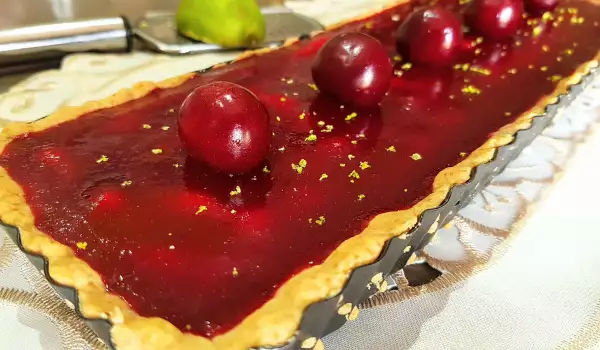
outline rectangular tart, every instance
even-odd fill
[[[104,100],[64,109],[37,122],[9,124],[0,135],[0,220],[19,229],[23,246],[30,252],[44,256],[49,262],[49,274],[55,282],[76,288],[83,316],[108,319],[112,325],[112,339],[117,349],[239,349],[283,344],[293,336],[307,305],[339,294],[353,269],[375,261],[389,239],[408,233],[425,210],[441,206],[452,186],[469,181],[474,168],[491,160],[498,148],[511,142],[517,131],[529,128],[533,117],[543,115],[545,107],[598,65],[600,42],[600,9],[592,1],[564,0],[555,11],[537,19],[529,19],[513,41],[503,44],[480,42],[474,57],[439,72],[412,65],[394,53],[394,32],[405,17],[426,1],[408,1],[306,38],[290,41],[280,49],[251,52],[234,62],[159,83],[142,83]],[[273,140],[264,166],[249,174],[230,177],[189,159],[177,134],[177,115],[183,99],[197,86],[215,81],[230,81],[250,89],[263,103],[270,114]],[[396,63],[392,87],[377,109],[361,109],[341,104],[317,91],[310,74],[312,59],[325,42],[337,33],[360,31],[379,39]],[[460,13],[465,6],[454,1],[442,0],[438,3]]]

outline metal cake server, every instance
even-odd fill
[[[193,41],[179,35],[176,30],[174,13],[167,11],[145,11],[143,15],[133,20],[123,16],[112,16],[92,19],[63,21],[57,23],[37,24],[16,28],[0,29],[0,72],[28,69],[41,65],[47,65],[51,62],[57,62],[65,55],[78,52],[127,52],[136,49],[148,48],[155,51],[176,55],[227,50],[219,46]],[[267,37],[261,47],[277,46],[287,39],[322,30],[323,26],[315,20],[294,12],[283,5],[281,1],[264,0],[259,1],[267,26]]]

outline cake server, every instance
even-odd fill
[[[66,54],[81,52],[128,52],[136,48],[145,48],[164,53],[177,55],[228,50],[219,46],[193,41],[179,35],[176,29],[174,12],[147,12],[142,18],[132,21],[125,17],[109,17],[57,23],[41,24],[24,27],[0,30],[0,70],[14,69],[41,64],[48,65],[50,61],[57,62]],[[285,6],[278,5],[262,7],[262,11],[266,22],[267,32],[266,39],[260,47],[270,47],[280,45],[284,40],[322,30],[323,26],[315,20],[294,12]]]

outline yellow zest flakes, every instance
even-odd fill
[[[164,153],[163,152],[163,150],[161,149],[152,149],[152,153],[156,155]]]
[[[109,158],[107,156],[103,155],[98,159],[97,158],[96,163],[100,164],[101,163],[108,162]]]
[[[567,8],[567,13],[572,14],[578,14],[578,9],[576,8]]]
[[[318,91],[318,87],[314,84],[311,83],[307,85],[309,86],[309,87],[315,91]]]
[[[466,152],[461,152],[458,154],[462,157],[465,157],[466,156]]]
[[[353,140],[350,142],[354,145],[358,144],[358,141],[357,140]]]
[[[538,26],[537,26],[533,29],[532,33],[533,37],[535,37],[539,36],[542,32],[543,31],[542,27]]]
[[[235,190],[231,191],[230,192],[230,196],[235,196],[240,194],[241,193],[241,189],[240,186],[236,186]]]
[[[341,166],[339,167],[344,167],[347,165],[343,163],[338,164]]]
[[[371,29],[373,28],[373,24],[372,22],[369,22],[365,23],[365,28],[367,29]]]
[[[580,17],[575,16],[571,17],[570,22],[572,24],[582,24],[584,21],[584,17]]]
[[[347,156],[349,160],[351,160],[355,158],[355,156],[351,154],[350,154]]]
[[[286,102],[286,98],[285,97],[281,97],[280,100],[282,102]]]
[[[281,121],[281,118],[278,116],[276,116],[276,121],[279,122]]]
[[[321,120],[319,121],[318,121],[317,125],[321,127],[325,126],[325,122]]]
[[[307,165],[307,161],[305,159],[301,159],[298,164],[296,164],[292,163],[292,169],[296,171],[298,174],[302,174],[302,173],[304,169]]]
[[[312,142],[316,141],[317,139],[317,135],[311,133],[308,137],[305,138],[305,141]]]
[[[182,167],[181,166],[181,164],[177,163],[176,163],[172,165],[176,168]]]
[[[282,147],[278,148],[279,151],[282,152],[285,150],[285,147]]]
[[[393,60],[398,62],[402,60],[402,57],[399,55],[395,55],[394,57],[393,55]]]
[[[403,75],[403,71],[401,70],[394,70],[393,74],[398,77],[401,77]]]
[[[323,128],[321,131],[321,132],[328,133],[332,132],[333,128],[334,128],[333,125],[326,125],[324,130]]]
[[[508,73],[513,74],[513,75],[517,73],[517,69],[516,68],[512,68],[508,70]]]
[[[527,25],[532,26],[534,26],[538,24],[538,20],[536,19],[528,19],[527,21]]]
[[[553,19],[554,19],[554,17],[551,12],[545,12],[542,16],[542,21],[545,22],[549,21]]]
[[[479,89],[472,85],[468,85],[464,87],[460,90],[465,94],[475,94],[477,95],[481,93],[481,92]]]
[[[413,160],[417,161],[422,159],[422,157],[419,153],[415,153],[410,156]]]
[[[294,80],[293,79],[289,79],[286,81],[284,81],[288,84],[293,84],[294,82]]]
[[[357,117],[357,113],[353,112],[351,113],[350,114],[346,116],[345,121],[349,121]]]
[[[479,74],[486,75],[486,76],[491,74],[491,71],[488,69],[480,67],[474,66],[472,67],[470,67],[470,71],[474,72]]]
[[[301,121],[302,120],[305,118],[305,113],[300,114],[298,117]]]
[[[568,55],[572,55],[573,51],[572,49],[567,49],[566,51],[565,49],[565,54]]]
[[[510,116],[511,114],[511,112],[505,112],[504,115],[506,116]]]
[[[265,173],[270,173],[270,169],[269,171],[268,166],[263,166],[265,167],[261,170]]]
[[[470,69],[470,65],[466,63],[464,64],[462,64],[460,68],[464,71],[468,71]]]
[[[462,5],[469,3],[471,0],[459,0],[459,4]]]
[[[167,131],[171,128],[168,126],[164,126],[160,128],[164,131]]]
[[[186,324],[185,328],[187,329],[185,330],[189,330],[188,331],[192,329],[191,325],[190,324]]]
[[[168,111],[171,113],[174,113],[175,111],[176,110],[172,108]]]
[[[142,128],[143,127],[145,129],[150,129],[153,127],[151,125],[147,124],[143,124]]]
[[[87,248],[88,244],[87,242],[77,242],[76,245],[78,249],[85,250]]]
[[[234,209],[233,209],[229,212],[232,214],[234,214],[238,212]]]
[[[328,175],[325,173],[324,173],[320,176],[319,181],[323,181],[323,180],[328,178]]]
[[[361,201],[366,197],[364,194],[359,194],[358,196],[358,200]]]
[[[562,79],[562,76],[558,75],[554,75],[550,77],[549,80],[553,82],[554,82],[558,81]]]
[[[360,177],[359,173],[355,170],[354,170],[347,176],[350,178],[360,179]]]
[[[548,70],[548,67],[547,66],[543,66],[539,68],[541,69],[540,70],[544,72]]]
[[[542,51],[544,52],[548,52],[549,50],[549,49],[548,45],[542,45]]]
[[[412,67],[412,63],[408,62],[404,64],[401,67],[402,70],[410,70]]]
[[[121,184],[122,187],[126,187],[132,185],[133,183],[132,181],[128,180],[126,181],[125,181],[122,183]]]
[[[396,152],[395,146],[391,145],[393,146],[389,146],[387,149],[386,147],[386,151],[391,152]]]
[[[196,212],[195,215],[199,215],[199,214],[208,210],[207,206],[203,205],[201,205]]]
[[[233,277],[237,277],[239,273],[236,267],[234,267],[232,271],[232,273]]]
[[[476,56],[477,55],[481,54],[482,50],[481,48],[477,48],[474,52]]]
[[[326,219],[324,216],[320,216],[319,218],[315,220],[315,223],[321,226],[325,223]]]
[[[482,43],[484,39],[482,38],[484,37],[477,37],[475,43],[478,45]]]
[[[367,161],[363,161],[365,162],[360,162],[360,165],[359,165],[362,170],[365,170],[371,167]]]

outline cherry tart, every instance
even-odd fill
[[[82,310],[87,317],[107,317],[114,325],[113,337],[119,350],[138,348],[131,339],[142,342],[144,349],[246,348],[281,344],[292,337],[306,306],[340,292],[352,269],[376,260],[386,241],[409,230],[423,210],[441,205],[450,187],[469,179],[472,168],[490,160],[496,147],[509,143],[517,130],[529,127],[529,120],[597,64],[600,41],[600,8],[588,1],[564,0],[551,11],[535,18],[525,13],[515,31],[496,33],[474,18],[479,10],[484,18],[510,0],[483,0],[478,6],[441,0],[432,14],[443,18],[433,24],[451,29],[454,41],[423,42],[428,51],[440,54],[430,63],[410,37],[411,32],[426,33],[419,19],[430,18],[422,12],[411,18],[410,28],[399,29],[408,16],[428,5],[426,1],[411,1],[271,51],[249,56],[203,73],[174,79],[157,85],[143,84],[102,101],[62,111],[36,123],[10,125],[0,135],[0,220],[21,229],[24,247],[49,259],[52,279],[79,289]],[[456,23],[465,27],[464,38]]]

